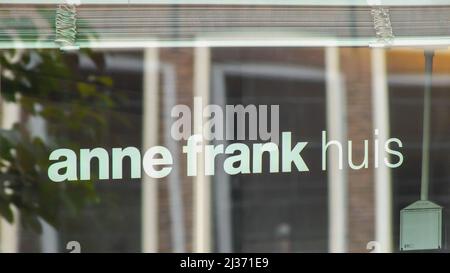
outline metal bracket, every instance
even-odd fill
[[[388,46],[393,43],[394,37],[393,31],[390,19],[390,13],[388,8],[384,7],[372,7],[371,14],[373,18],[373,22],[376,36],[377,40],[377,43],[370,46]]]
[[[76,45],[77,31],[77,4],[71,1],[64,4],[59,5],[56,12],[55,23],[55,41],[59,46],[61,50],[76,50],[80,48]]]

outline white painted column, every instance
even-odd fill
[[[52,226],[45,221],[41,220],[42,227],[41,242],[41,249],[42,253],[58,253],[59,251],[59,234],[57,230]]]
[[[342,149],[342,154],[339,154],[339,150],[335,147],[331,147],[328,151],[328,203],[329,225],[329,252],[347,252],[347,195],[348,191],[347,186],[347,168],[339,169],[339,161],[346,159],[346,149]],[[346,97],[344,85],[341,76],[339,63],[339,49],[335,47],[327,47],[325,50],[326,72],[326,93],[327,131],[328,141],[332,140],[336,140],[344,144],[346,143],[347,128],[346,123]]]
[[[16,207],[12,207],[14,218],[14,222],[11,224],[3,218],[0,218],[0,252],[5,253],[15,253],[19,251],[19,236],[20,216],[18,211]],[[20,121],[20,106],[15,103],[6,102],[2,100],[1,104],[2,108],[1,123],[1,128],[6,129],[11,129],[15,123]]]
[[[380,252],[392,252],[392,190],[390,169],[383,163],[383,157],[388,156],[382,147],[379,153],[379,162],[378,167],[374,169],[375,189],[375,238],[378,243]],[[389,114],[387,77],[385,55],[385,50],[381,48],[373,48],[371,51],[372,75],[372,85],[373,121],[375,132],[374,139],[378,139],[378,142],[381,148],[390,136],[389,127]]]
[[[0,253],[15,253],[19,252],[19,221],[20,223],[19,213],[16,207],[13,207],[14,221],[13,225],[2,218],[0,221]]]
[[[211,252],[212,248],[212,238],[211,197],[211,184],[210,177],[204,175],[204,164],[205,160],[204,153],[199,153],[197,169],[197,176],[193,177],[194,208],[193,215],[194,222],[193,233],[194,252]],[[194,99],[194,109],[200,109],[199,112],[194,113],[194,134],[203,134],[202,124],[204,120],[201,109],[205,106],[209,103],[210,83],[210,49],[206,47],[196,47],[194,54],[194,96],[198,99]],[[203,144],[208,144],[204,139]]]
[[[172,118],[169,114],[174,106],[177,104],[177,87],[176,68],[171,64],[161,64],[160,69],[162,73],[164,84],[162,98],[162,111],[166,114],[164,120],[164,143],[171,152],[173,156],[172,170],[167,178],[168,185],[169,205],[171,228],[171,235],[172,251],[175,253],[181,253],[186,252],[185,227],[183,207],[183,196],[182,177],[180,173],[181,164],[180,160],[181,150],[178,144],[178,142],[171,137],[171,130]]]
[[[40,220],[42,227],[42,232],[40,236],[41,245],[41,249],[42,253],[57,253],[59,250],[59,236],[58,232],[54,227],[47,223],[44,219],[40,218]],[[28,123],[28,127],[33,137],[37,137],[41,138],[45,143],[48,139],[47,128],[46,120],[39,116],[30,116]],[[39,110],[41,110],[42,106],[38,105]]]
[[[159,81],[158,48],[148,48],[144,50],[143,93],[143,148],[144,152],[151,147],[158,145],[159,117],[158,83]],[[144,174],[142,176],[142,251],[150,253],[158,252],[158,191],[157,180]]]

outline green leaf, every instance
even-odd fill
[[[4,201],[0,200],[0,214],[4,219],[10,223],[13,223],[14,219],[13,211],[10,205]]]

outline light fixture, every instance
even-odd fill
[[[436,250],[442,248],[442,207],[429,200],[429,191],[430,135],[431,127],[430,129],[431,99],[432,71],[434,52],[431,50],[425,50],[425,72],[424,95],[423,124],[422,155],[421,193],[420,200],[415,202],[400,211],[400,250],[408,251],[413,250]]]

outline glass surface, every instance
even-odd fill
[[[143,6],[120,11],[120,5],[79,6],[77,39],[59,44],[55,41],[56,5],[23,5],[16,13],[10,4],[0,7],[0,103],[0,252],[71,252],[79,248],[83,252],[400,252],[400,230],[414,230],[421,245],[441,245],[442,249],[423,249],[419,251],[446,251],[450,201],[449,164],[450,70],[449,29],[442,24],[448,20],[448,7],[390,7],[393,37],[379,36],[371,14],[373,7],[237,6]],[[436,220],[424,234],[410,221],[402,229],[399,211],[424,197],[424,189],[428,190],[427,199],[443,210],[441,222]],[[426,72],[425,52],[434,51],[432,71]],[[424,119],[425,106],[430,106],[429,119]],[[192,136],[201,134],[201,144]],[[423,144],[428,132],[430,144]]]

